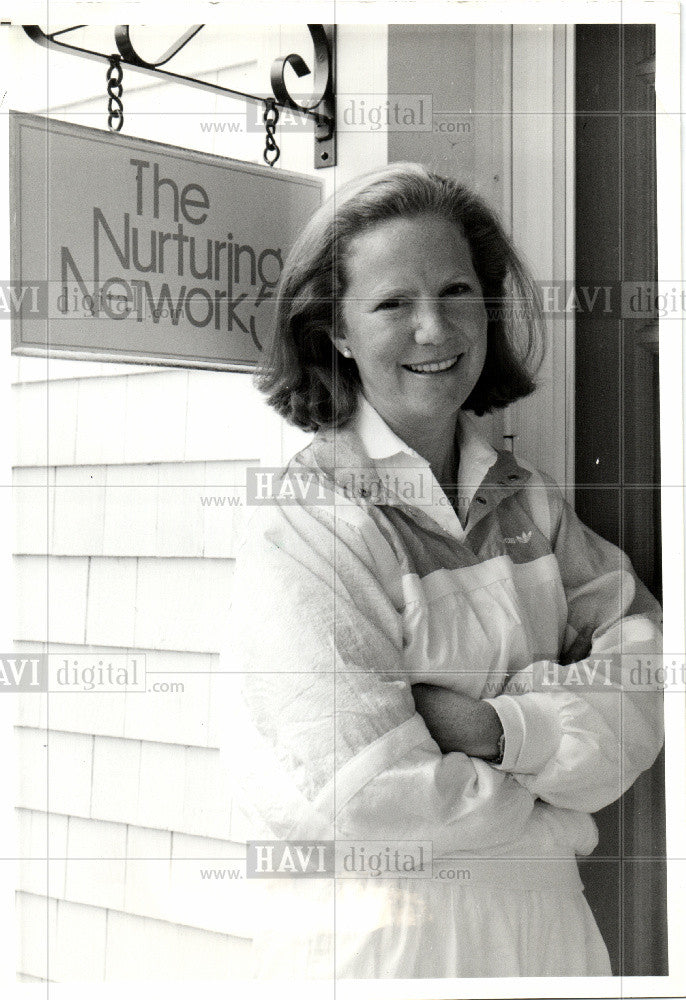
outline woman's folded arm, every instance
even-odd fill
[[[555,486],[548,493],[557,508],[553,523],[553,548],[559,564],[568,605],[568,628],[558,662],[538,661],[512,676],[503,693],[487,701],[498,711],[505,733],[505,755],[501,769],[512,772],[532,793],[554,805],[594,812],[618,798],[655,759],[663,743],[663,709],[661,689],[654,681],[654,670],[661,665],[661,611],[657,602],[637,578],[625,554],[582,524]]]
[[[291,505],[258,512],[239,560],[223,668],[232,672],[233,693],[221,710],[227,726],[224,747],[227,767],[264,822],[277,836],[359,839],[428,839],[436,850],[488,849],[511,840],[526,826],[536,797],[515,778],[461,752],[443,754],[415,709],[410,682],[402,670],[402,625],[394,594],[393,551],[368,518],[363,530],[349,511],[342,516],[333,507],[307,508]]]

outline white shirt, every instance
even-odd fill
[[[442,527],[460,540],[464,538],[466,515],[470,504],[487,472],[497,462],[497,452],[480,433],[471,418],[461,409],[458,414],[457,433],[459,460],[457,483],[457,515],[426,460],[394,433],[364,395],[359,394],[357,409],[352,419],[352,425],[370,457],[379,469],[387,469],[393,481],[401,474],[405,482],[415,485],[405,494],[411,503],[413,499]]]

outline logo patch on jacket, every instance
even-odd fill
[[[523,544],[527,543],[531,540],[532,536],[532,530],[522,532],[522,533],[513,537],[504,537],[503,541],[508,544]]]

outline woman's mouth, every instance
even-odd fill
[[[413,365],[408,364],[401,366],[414,373],[424,374],[433,373],[439,373],[447,371],[454,367],[462,355],[458,355],[447,359],[439,361]]]

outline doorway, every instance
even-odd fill
[[[655,101],[655,29],[653,25],[578,25],[576,31],[576,87],[575,212],[577,293],[587,286],[610,288],[611,308],[579,313],[576,318],[575,506],[580,519],[626,552],[643,582],[661,600],[659,403],[657,314],[651,311],[648,294],[640,301],[641,308],[629,309],[630,298],[657,281]],[[664,753],[619,801],[596,814],[601,840],[592,857],[580,864],[588,898],[609,950],[615,975],[667,975]]]

